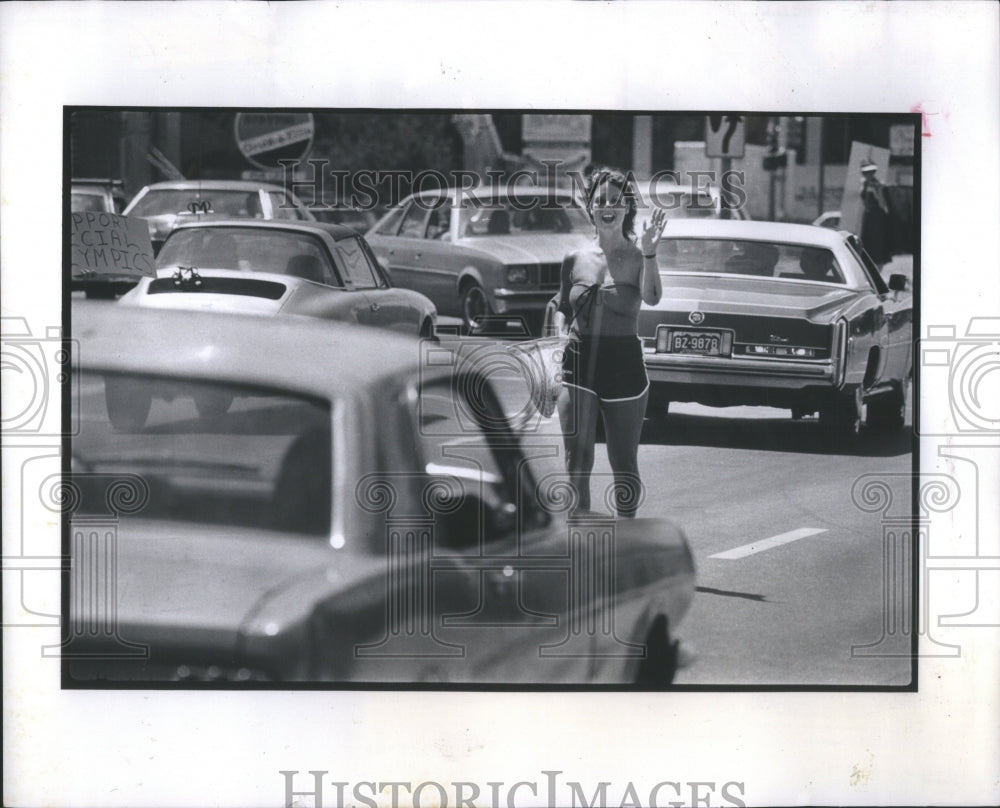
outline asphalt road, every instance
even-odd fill
[[[910,682],[910,661],[906,658],[873,658],[851,648],[879,641],[886,613],[883,580],[883,514],[862,511],[852,497],[852,488],[861,475],[908,473],[912,465],[907,436],[873,435],[862,452],[832,452],[823,442],[813,419],[792,422],[787,412],[762,408],[715,410],[695,405],[677,405],[662,429],[647,429],[640,452],[640,467],[650,490],[641,514],[668,517],[683,527],[695,554],[699,588],[680,634],[693,661],[679,673],[678,684],[901,685]],[[895,512],[908,513],[909,481],[899,477],[892,484]]]
[[[912,469],[910,411],[906,430],[895,434],[869,433],[855,450],[829,446],[814,417],[792,422],[789,411],[760,407],[711,408],[693,404],[674,404],[663,423],[646,422],[638,457],[647,495],[638,515],[671,519],[685,531],[696,559],[697,589],[692,607],[679,630],[686,663],[677,676],[678,685],[897,686],[910,684],[911,662],[906,656],[875,656],[861,647],[882,641],[884,624],[894,631],[898,626],[886,604],[909,603],[907,598],[887,596],[883,580],[883,513],[862,511],[851,492],[862,475],[884,476],[892,491],[892,514],[909,514],[910,484],[907,476]],[[507,406],[516,411],[522,406],[524,394],[519,379],[500,370],[493,377]],[[598,446],[595,473],[610,473],[603,444]],[[874,648],[877,653],[898,653],[898,641]],[[555,417],[544,428],[559,429]]]
[[[895,686],[910,684],[911,665],[907,656],[866,656],[858,647],[879,642],[885,622],[897,629],[887,611],[883,572],[883,514],[861,510],[851,492],[862,475],[885,475],[893,494],[893,513],[909,514],[910,432],[868,435],[859,449],[830,448],[813,418],[793,422],[788,412],[764,408],[713,409],[692,404],[675,404],[664,422],[647,421],[638,458],[647,493],[638,515],[671,519],[685,531],[696,559],[697,589],[691,610],[676,633],[681,638],[685,663],[676,680],[682,685]],[[518,411],[526,402],[526,388],[513,362],[494,362],[491,377],[507,411]],[[507,356],[502,345],[483,339],[484,355]],[[598,446],[595,473],[610,472],[603,445]],[[558,437],[558,418],[543,423],[544,430]],[[888,652],[899,653],[899,643],[892,643]],[[463,351],[475,341],[462,340]]]

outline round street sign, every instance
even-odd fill
[[[304,159],[310,153],[315,129],[313,115],[309,113],[237,113],[234,122],[234,133],[237,145],[244,157],[257,167],[263,169],[272,169],[280,167],[278,161],[284,159]]]

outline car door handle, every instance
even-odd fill
[[[393,256],[395,254],[395,250],[393,249],[388,249],[387,253],[389,256]]]
[[[420,260],[422,255],[422,253],[420,252],[416,252],[414,258],[415,256],[415,260]]]
[[[373,312],[377,312],[380,308],[380,304],[377,302],[372,302],[371,305],[371,309]]]

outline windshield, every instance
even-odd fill
[[[74,413],[73,469],[82,487],[100,482],[113,483],[115,475],[124,475],[148,492],[148,501],[137,514],[139,518],[214,523],[313,533],[329,533],[331,505],[331,424],[329,403],[288,393],[212,383],[116,374],[82,373],[80,380],[80,405]],[[103,492],[82,491],[81,512],[98,513],[108,510]]]
[[[459,234],[464,237],[553,233],[591,232],[592,225],[585,211],[565,198],[526,197],[512,204],[510,199],[492,199],[466,200],[459,214]]]
[[[157,258],[157,269],[178,266],[287,274],[329,284],[338,284],[337,279],[321,242],[312,235],[288,231],[247,227],[192,227],[175,230],[167,239]]]
[[[665,238],[660,241],[657,251],[657,261],[661,272],[714,273],[828,282],[842,284],[846,281],[834,254],[826,248],[775,242],[722,239],[680,238]]]
[[[259,193],[255,190],[203,190],[153,189],[137,200],[129,215],[146,217],[183,212],[189,212],[189,203],[208,203],[210,212],[244,218],[259,218],[263,216]]]
[[[648,216],[652,214],[653,210],[663,209],[668,219],[692,219],[703,218],[716,219],[721,218],[721,208],[710,194],[695,194],[689,191],[656,189],[650,191],[649,200],[646,204],[646,209],[641,212]]]
[[[101,192],[73,191],[71,197],[71,212],[103,212],[105,209],[105,197]]]

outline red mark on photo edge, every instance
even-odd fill
[[[933,137],[929,126],[928,117],[930,115],[935,115],[939,113],[929,113],[924,110],[921,104],[917,104],[911,107],[910,112],[918,113],[921,115],[922,123],[922,137]]]

